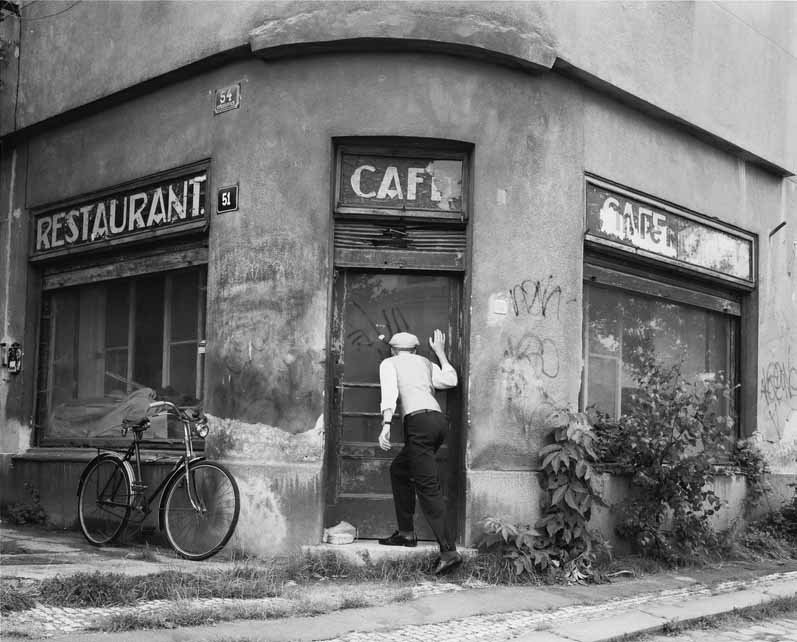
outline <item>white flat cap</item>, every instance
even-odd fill
[[[417,347],[420,343],[417,337],[413,334],[406,332],[400,332],[393,335],[389,341],[389,345],[398,349],[411,349]]]

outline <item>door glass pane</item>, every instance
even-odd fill
[[[389,346],[378,338],[382,334],[387,342],[395,332],[407,331],[417,335],[421,343],[417,352],[435,362],[435,358],[428,346],[428,338],[434,330],[450,318],[450,283],[448,277],[404,274],[378,274],[354,274],[347,278],[344,313],[344,380],[350,382],[378,382],[378,369],[380,361],[391,355]],[[448,326],[439,328],[448,333]]]
[[[737,321],[733,317],[705,309],[616,289],[597,287],[587,284],[585,320],[587,327],[587,404],[613,417],[630,411],[631,397],[638,384],[642,358],[651,355],[663,367],[679,366],[685,380],[696,383],[707,380],[727,379],[733,375],[730,335]]]

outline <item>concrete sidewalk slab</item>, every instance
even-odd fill
[[[549,630],[553,633],[565,639],[580,642],[601,642],[624,636],[630,633],[660,629],[668,621],[664,618],[655,616],[636,610],[614,613],[610,616],[579,622],[555,624]],[[533,640],[529,636],[527,640]]]

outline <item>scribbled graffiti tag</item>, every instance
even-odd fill
[[[555,378],[559,375],[560,366],[558,349],[554,341],[549,338],[544,338],[532,333],[522,336],[515,344],[510,337],[503,356],[517,360],[525,360],[532,364],[539,373],[549,378]]]
[[[509,292],[512,302],[515,315],[519,317],[521,313],[546,317],[551,311],[558,319],[562,293],[562,288],[553,281],[553,275],[549,275],[547,279],[541,280],[527,279],[513,286]]]
[[[760,393],[764,400],[767,413],[780,434],[782,426],[781,416],[785,410],[787,415],[794,408],[794,401],[797,397],[797,367],[791,363],[791,348],[788,348],[785,361],[770,361],[761,373]]]
[[[356,300],[352,304],[364,319],[364,324],[349,332],[347,338],[353,346],[371,346],[377,341],[380,334],[389,337],[398,332],[409,330],[409,324],[400,308],[394,307],[389,310],[383,309],[379,314],[385,323],[372,319],[368,313]]]

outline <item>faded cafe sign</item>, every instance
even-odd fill
[[[383,156],[364,154],[343,153],[341,159],[338,205],[355,207],[462,212],[462,160]]]
[[[752,239],[729,233],[645,201],[632,198],[599,185],[588,182],[586,188],[586,217],[588,235],[601,239],[605,239],[627,246],[629,250],[638,249],[736,278],[752,281]]]
[[[128,192],[78,204],[64,209],[42,213],[35,218],[34,241],[34,255],[42,254],[129,236],[148,231],[165,228],[177,232],[181,226],[206,218],[205,207],[207,175],[205,170]]]

